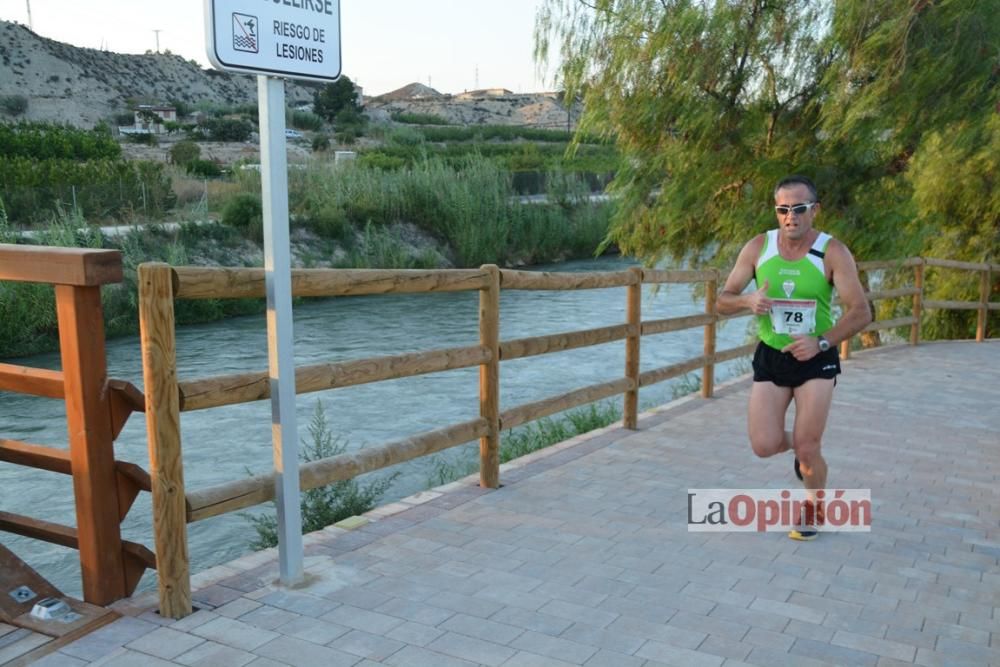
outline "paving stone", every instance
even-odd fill
[[[597,648],[569,640],[531,631],[527,631],[508,644],[514,648],[569,662],[573,664],[583,664],[597,653]]]
[[[193,649],[175,658],[174,662],[191,667],[242,667],[256,659],[255,654],[211,641],[207,641],[197,646]]]
[[[127,644],[126,648],[160,658],[170,660],[192,649],[206,640],[165,627],[161,627]]]
[[[280,661],[295,667],[315,667],[319,665],[326,667],[351,667],[359,661],[359,657],[353,654],[294,638],[281,636],[257,648],[254,653],[258,655]]]
[[[402,619],[382,613],[370,611],[345,605],[343,605],[322,616],[321,620],[355,629],[364,631],[379,635],[383,635],[395,627],[403,623]]]
[[[915,654],[915,648],[897,642],[844,631],[837,631],[831,640],[831,644],[852,648],[882,656],[905,661],[912,661]]]
[[[175,663],[139,652],[125,649],[101,661],[102,667],[171,667]]]
[[[652,640],[645,643],[634,655],[663,663],[682,665],[686,667],[718,667],[723,664],[724,658],[720,656],[695,651]]]
[[[606,627],[621,615],[619,614],[561,600],[554,600],[540,607],[538,612],[597,627]]]
[[[502,664],[513,656],[517,651],[499,644],[452,632],[447,632],[429,643],[426,648],[431,650],[479,664],[494,666]]]
[[[498,622],[536,632],[553,636],[557,636],[573,625],[571,620],[531,611],[510,607],[506,607],[494,614],[490,619]]]
[[[277,591],[258,599],[258,602],[299,615],[317,618],[336,607],[338,603],[326,598],[286,591]]]
[[[32,663],[33,667],[79,667],[89,664],[85,660],[78,658],[59,652],[55,652],[47,655],[37,660]]]
[[[130,617],[124,617],[87,635],[82,638],[63,647],[61,651],[72,656],[90,661],[94,661],[107,655],[133,641],[156,630],[161,626],[145,621]]]
[[[326,644],[332,648],[365,658],[380,662],[405,646],[403,642],[382,636],[375,635],[357,630],[353,630]]]
[[[455,614],[455,611],[419,602],[395,598],[391,598],[375,609],[377,612],[430,626],[436,626]]]
[[[698,646],[697,650],[701,653],[706,653],[719,656],[724,658],[739,659],[745,658],[751,651],[754,647],[743,642],[729,638],[713,635],[709,635],[702,644]]]
[[[294,619],[274,629],[281,634],[312,642],[317,644],[324,645],[347,633],[351,629],[321,620],[303,616]]]
[[[263,605],[256,609],[245,614],[239,617],[239,621],[264,629],[271,630],[303,616],[277,608]]]
[[[42,634],[26,631],[17,631],[7,634],[5,638],[11,640],[0,647],[0,665],[14,660],[49,642],[50,638]],[[121,645],[108,645],[106,652],[103,645],[93,644],[90,648],[89,654],[100,657],[117,649]],[[86,659],[88,652],[80,651],[81,655],[74,656]]]
[[[615,632],[609,630],[580,623],[575,623],[560,635],[561,638],[613,652],[617,654],[632,655],[644,642],[643,638],[634,637]]]
[[[413,646],[407,646],[388,658],[383,662],[396,667],[476,667],[476,663],[427,649]]]
[[[789,650],[790,654],[808,657],[841,665],[850,665],[858,667],[868,666],[875,667],[879,659],[877,655],[824,642],[798,638]]]
[[[806,622],[817,623],[821,623],[826,616],[825,612],[817,610],[801,605],[759,598],[750,605],[750,611],[760,611],[788,617],[790,619],[800,620]]]
[[[414,645],[422,647],[444,634],[443,630],[413,622],[405,622],[391,630],[386,636],[404,643],[405,644]]]

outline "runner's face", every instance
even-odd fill
[[[787,215],[776,214],[781,235],[788,240],[798,240],[803,238],[811,231],[814,218],[819,208],[818,204],[804,213],[797,215],[790,211]],[[778,190],[775,196],[775,206],[793,206],[797,204],[810,203],[814,201],[808,187],[802,184],[792,184]]]

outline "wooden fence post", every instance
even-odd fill
[[[923,286],[923,262],[922,261],[914,266],[914,286],[918,291],[913,295],[912,302],[912,314],[916,321],[911,325],[910,340],[911,345],[917,345],[919,342],[921,326]]]
[[[488,433],[480,438],[480,485],[485,488],[499,488],[499,442],[500,438],[499,409],[499,365],[500,361],[499,332],[500,271],[496,265],[485,265],[481,267],[489,275],[489,285],[480,291],[479,323],[480,333],[480,345],[490,351],[490,359],[479,367],[480,416],[487,421]]]
[[[106,605],[128,595],[120,530],[120,520],[107,373],[100,285],[82,286],[59,284],[55,288],[71,465],[75,503],[84,600],[95,605]]]
[[[980,305],[978,313],[976,339],[977,342],[983,342],[986,337],[986,331],[988,320],[988,308],[991,284],[990,273],[990,266],[987,264],[985,269],[981,271],[980,280]]]
[[[159,584],[160,615],[164,617],[181,618],[191,613],[190,570],[187,545],[187,517],[180,435],[180,410],[176,366],[175,329],[173,298],[173,272],[167,264],[149,263],[138,266],[140,331],[146,404],[146,417],[150,464],[153,522]]]
[[[642,268],[633,267],[628,270],[633,274],[635,282],[627,286],[626,322],[630,329],[626,338],[625,359],[625,375],[632,383],[632,387],[625,392],[623,407],[623,425],[625,429],[636,430],[637,426],[639,383],[640,356],[641,320],[641,301],[643,282]]]
[[[703,368],[701,394],[703,398],[712,398],[714,390],[714,363],[713,359],[716,349],[717,318],[716,305],[718,286],[718,278],[706,282],[705,313],[713,316],[713,321],[704,327],[703,342],[703,353],[707,361]]]

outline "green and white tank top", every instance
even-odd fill
[[[824,263],[825,252],[832,237],[825,233],[820,233],[807,254],[797,261],[790,261],[781,257],[778,248],[778,229],[767,231],[765,242],[755,266],[755,278],[758,288],[768,282],[767,296],[773,300],[771,313],[759,317],[759,336],[766,345],[779,350],[794,341],[793,334],[821,335],[832,327],[831,302],[833,287],[826,278]]]

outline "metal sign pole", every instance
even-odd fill
[[[294,585],[303,579],[303,549],[298,462],[299,447],[295,408],[295,373],[293,349],[293,331],[285,121],[285,92],[283,79],[258,75],[258,89],[266,291],[269,370],[272,413],[272,433],[278,532],[280,580],[286,586]]]

